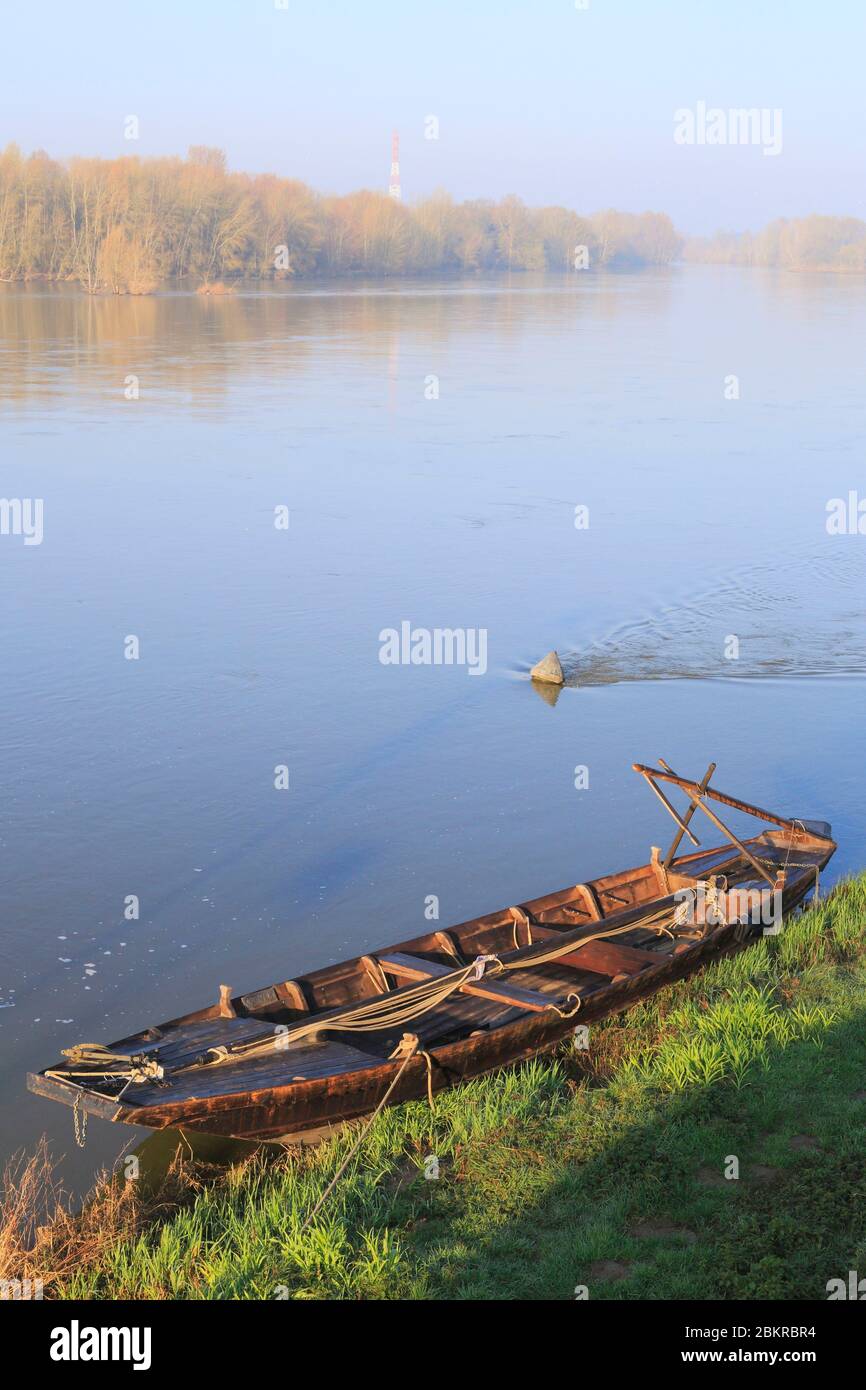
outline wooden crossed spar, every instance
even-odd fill
[[[776,880],[712,809],[705,802],[706,797],[770,823],[791,830],[792,836],[798,829],[798,822],[769,812],[761,808],[710,787],[710,780],[717,766],[711,762],[700,783],[678,776],[663,759],[659,759],[661,770],[637,763],[633,764],[633,769],[642,775],[678,825],[678,832],[663,862],[664,869],[669,869],[684,834],[697,847],[700,842],[688,827],[696,809],[702,810],[712,822],[727,838],[770,886],[775,886]],[[687,810],[682,817],[657,785],[658,780],[680,786],[690,794],[691,800]]]

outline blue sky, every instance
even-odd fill
[[[459,198],[517,193],[531,203],[559,202],[588,212],[605,206],[669,211],[683,231],[757,227],[771,218],[820,211],[866,216],[863,174],[866,167],[866,2],[855,0],[590,0],[586,11],[565,0],[286,0],[184,0],[49,0],[8,10],[4,18],[4,71],[0,139],[55,154],[183,153],[192,142],[222,146],[232,167],[301,177],[326,192],[387,185],[391,127],[401,133],[404,194],[410,201],[443,186]],[[682,147],[673,142],[673,111],[704,101],[710,106],[782,108],[783,153],[768,158],[757,147]],[[124,140],[124,118],[138,115],[140,139]],[[425,117],[439,118],[439,140],[424,139]]]

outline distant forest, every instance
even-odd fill
[[[770,267],[796,271],[866,272],[866,222],[855,218],[813,215],[805,218],[773,221],[760,233],[719,233],[710,238],[692,238],[685,243],[684,255],[687,260],[708,263]]]
[[[149,293],[167,280],[184,280],[197,288],[244,277],[283,279],[321,274],[401,275],[448,271],[558,271],[632,265],[665,265],[680,257],[683,244],[667,215],[652,213],[637,215],[608,211],[584,217],[564,207],[529,208],[517,197],[456,203],[444,192],[409,206],[373,190],[325,197],[297,180],[227,171],[224,153],[208,147],[193,147],[186,158],[75,158],[61,164],[40,151],[26,157],[12,144],[0,154],[0,280],[42,279],[78,282],[87,292]]]
[[[147,294],[166,281],[179,280],[197,288],[218,288],[244,277],[281,280],[316,275],[416,275],[435,272],[578,270],[668,264],[683,257],[692,261],[803,270],[866,271],[866,223],[853,218],[816,216],[772,222],[763,232],[682,240],[665,214],[606,211],[586,216],[560,206],[529,208],[516,196],[457,203],[444,191],[409,206],[376,191],[364,190],[341,196],[323,196],[298,180],[230,172],[222,150],[194,146],[185,158],[76,158],[60,163],[41,151],[25,157],[14,143],[0,153],[0,281],[40,279],[77,282],[90,293]]]

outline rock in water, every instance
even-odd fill
[[[549,653],[538,663],[532,669],[530,673],[532,679],[537,681],[560,685],[564,684],[564,677],[562,667],[557,652],[554,650]]]

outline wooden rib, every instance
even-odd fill
[[[233,1018],[237,1017],[236,1011],[232,999],[232,990],[230,985],[224,984],[220,984],[219,1016],[223,1018]]]
[[[700,847],[700,842],[690,830],[670,801],[655,783],[651,774],[657,770],[641,769],[642,774],[650,787],[680,828],[681,832],[687,835],[695,846]]]
[[[434,935],[438,945],[445,954],[453,958],[459,967],[464,961],[457,942],[452,933],[446,930],[437,930]]]
[[[663,869],[666,870],[670,867],[683,836],[683,830],[679,829],[663,862]],[[706,791],[711,778],[716,768],[716,764],[711,762],[700,784],[702,791]],[[684,825],[688,826],[697,807],[697,800],[693,798],[683,818]],[[660,759],[660,763],[665,770],[671,771],[667,763]]]
[[[551,1001],[541,994],[510,983],[503,984],[482,977],[480,981],[468,980],[462,985],[461,992],[507,1004],[534,1012],[541,1012],[549,1007]],[[385,970],[399,978],[412,980],[429,979],[452,974],[452,968],[399,952],[380,954],[378,959]]]
[[[285,1001],[292,1007],[302,1012],[309,1012],[309,1004],[298,981],[294,980],[289,980],[283,982],[276,987],[280,995],[285,997]]]
[[[604,913],[597,893],[592,884],[587,882],[576,885],[576,890],[582,892],[588,907],[591,918],[595,921],[600,921],[604,919]]]
[[[376,987],[379,992],[383,993],[388,992],[389,988],[388,982],[384,972],[381,967],[380,962],[373,956],[365,955],[360,958],[361,963],[365,969],[368,976]]]
[[[662,892],[666,893],[670,890],[669,877],[666,865],[662,862],[660,857],[661,853],[660,847],[656,846],[651,846],[651,854],[650,865],[654,874],[657,886]]]
[[[617,974],[633,975],[651,966],[659,964],[665,955],[658,954],[606,940],[592,941],[549,964],[557,966],[561,965],[614,978]],[[562,935],[555,928],[535,926],[533,931],[538,940],[553,940]]]

